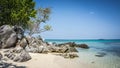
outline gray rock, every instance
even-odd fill
[[[26,51],[34,53],[45,53],[49,52],[49,50],[46,43],[42,41],[42,40],[38,38],[34,38],[29,36],[26,37],[28,44],[25,48]]]
[[[79,57],[76,53],[63,53],[59,55],[65,58],[73,58],[71,59]]]
[[[3,56],[0,52],[0,61],[3,57]]]
[[[17,53],[23,52],[21,51],[24,50],[23,47],[19,46],[17,46],[11,51]]]
[[[24,50],[25,48],[28,44],[26,38],[23,38],[20,42],[19,44],[22,48],[23,47]]]
[[[7,67],[9,68],[17,68],[13,65],[9,66]]]
[[[78,52],[78,50],[74,47],[70,47],[69,53],[70,52]]]
[[[27,61],[31,59],[31,57],[27,51],[24,50],[14,58],[13,61],[18,62],[23,62]]]
[[[30,45],[31,41],[32,43],[33,38],[31,36],[27,35],[26,38],[26,39]]]
[[[1,48],[6,48],[15,47],[17,45],[15,45],[17,41],[17,37],[16,33],[12,33],[8,39],[7,38],[5,45]]]
[[[106,54],[107,53],[99,52],[94,56],[100,57],[104,57]]]
[[[13,26],[13,29],[16,33],[19,40],[21,40],[24,36],[24,29],[20,26]]]
[[[63,45],[62,48],[62,52],[64,53],[69,52],[70,48],[69,45]]]
[[[31,59],[31,57],[28,52],[21,47],[19,47],[21,46],[17,47],[14,49],[12,49],[7,52],[6,52],[4,56],[6,56],[10,59],[16,62],[23,62],[27,61]]]
[[[15,47],[18,40],[21,40],[24,36],[24,32],[23,28],[19,26],[14,26],[4,25],[0,27],[0,48],[6,48]],[[23,41],[23,40],[22,39],[22,41]]]
[[[89,49],[89,46],[86,44],[79,44],[75,47],[85,48],[83,49]]]
[[[17,39],[15,38],[15,32],[12,30],[12,27],[10,27],[9,25],[4,25],[0,27],[0,39],[2,43],[1,48],[6,48],[8,46],[9,47],[9,46],[13,46],[15,41],[17,40],[14,41],[14,39]],[[10,42],[10,44],[8,45],[8,42]],[[11,39],[13,39],[11,40]],[[13,40],[13,41],[12,41]],[[11,42],[10,41],[11,41]]]

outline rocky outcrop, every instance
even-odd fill
[[[79,44],[75,46],[78,47],[86,49],[89,49],[89,46],[86,44]]]
[[[47,49],[47,44],[41,40],[38,39],[40,38],[35,38],[28,36],[27,38],[26,36],[28,43],[28,44],[25,48],[26,51],[34,53],[45,53],[49,52],[48,47]]]
[[[62,46],[66,46],[67,45],[72,48],[72,51],[71,52],[76,52],[78,51],[74,48],[76,47],[80,48],[89,49],[89,46],[86,44],[77,44],[74,42],[67,42],[69,43],[58,44],[57,46],[61,47]],[[73,51],[73,50],[74,50],[75,51]]]
[[[58,53],[67,54],[67,56],[72,57],[77,57],[77,54],[70,54],[73,52],[78,52],[76,48],[76,47],[87,48],[85,49],[89,48],[88,46],[84,44],[85,45],[81,44],[79,45],[74,42],[70,42],[61,44],[57,44],[55,43],[51,44],[47,42],[43,41],[44,40],[40,37],[34,37],[28,36],[24,36],[24,30],[19,26],[14,26],[4,25],[0,27],[0,48],[9,48],[13,47],[13,48],[8,50],[5,52],[5,56],[14,61],[19,62],[23,62],[27,61],[31,59],[31,57],[28,52],[37,53]],[[65,55],[64,57],[66,57]]]
[[[7,61],[3,56],[1,52],[0,54],[0,68],[27,68],[24,66],[18,66],[11,63],[7,63]]]
[[[12,27],[11,27],[8,25],[4,25],[0,27],[0,36],[1,46],[0,47],[3,48],[11,47],[15,46],[16,40],[16,33],[13,31]]]
[[[18,66],[14,64],[5,62],[0,61],[0,68],[27,68],[24,66]]]
[[[10,59],[16,62],[23,62],[27,61],[31,59],[31,57],[28,52],[21,47],[16,47],[15,49],[7,50],[9,51],[5,52],[5,56],[6,56]]]
[[[55,55],[61,56],[65,58],[70,58],[71,59],[79,57],[76,53],[60,53],[62,54],[57,54]]]
[[[0,48],[6,48],[15,47],[18,40],[18,39],[22,39],[24,33],[23,32],[22,28],[13,26],[5,25],[4,25],[0,27]]]

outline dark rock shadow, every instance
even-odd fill
[[[0,63],[0,68],[26,68],[26,66],[18,66],[11,63],[1,62]]]

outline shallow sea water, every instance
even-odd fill
[[[61,43],[70,42],[74,42],[79,44],[84,43],[86,44],[91,48],[87,49],[77,48],[77,49],[79,52],[79,60],[84,59],[84,62],[90,64],[96,68],[120,68],[120,40],[115,40],[117,39],[111,40],[67,40],[61,39],[63,40],[59,39],[47,39],[44,41],[50,42]],[[102,57],[95,56],[98,55],[100,53],[101,55],[101,53],[105,55]]]

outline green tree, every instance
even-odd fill
[[[36,11],[34,8],[35,6],[35,2],[32,0],[0,0],[0,26],[6,24],[13,25],[22,26],[23,28],[27,28],[29,23],[27,22],[31,19],[29,18],[35,17]]]
[[[44,25],[43,29],[42,27],[41,29],[41,24],[44,23],[46,24],[47,23],[45,22],[49,20],[50,12],[51,14],[51,9],[49,8],[39,8],[38,10],[37,8],[37,13],[35,18],[31,18],[31,20],[29,22],[29,31],[28,29],[29,33],[28,31],[29,35],[31,35],[37,33],[39,33],[51,30],[51,26],[47,24],[48,25]]]

